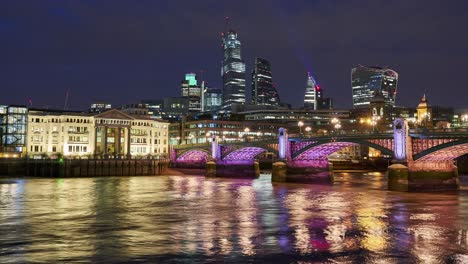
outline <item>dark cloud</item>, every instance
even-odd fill
[[[224,29],[224,16],[231,16],[231,24],[238,32],[243,45],[242,53],[250,73],[255,56],[267,58],[272,62],[273,75],[283,101],[299,105],[303,97],[306,71],[312,71],[327,94],[335,98],[336,107],[351,107],[350,68],[358,64],[389,66],[400,73],[398,104],[415,106],[424,92],[433,104],[461,107],[466,106],[464,76],[468,69],[468,37],[464,29],[468,22],[468,5],[466,1],[377,1],[373,0],[313,1],[130,1],[105,1],[1,1],[0,6],[0,85],[2,92],[1,103],[24,103],[30,97],[36,106],[49,105],[61,106],[67,89],[71,90],[70,104],[76,108],[85,108],[93,99],[106,99],[117,105],[145,98],[158,98],[178,95],[179,85],[184,73],[205,70],[205,77],[213,87],[221,87],[220,71],[221,51],[219,33]]]

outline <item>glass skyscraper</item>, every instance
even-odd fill
[[[390,69],[378,67],[367,67],[359,65],[358,67],[352,69],[351,74],[353,107],[356,108],[367,107],[376,93],[381,93],[385,100],[385,105],[394,106],[397,91],[398,73]]]
[[[224,32],[222,36],[222,46],[224,55],[221,72],[223,83],[223,110],[230,111],[233,104],[245,104],[245,64],[241,57],[241,43],[237,38],[237,33],[233,30],[229,30],[228,32]]]
[[[257,105],[267,105],[276,106],[280,104],[279,96],[276,89],[273,84],[271,71],[271,67],[269,61],[261,58],[255,58],[255,64],[254,69],[252,72],[252,104]]]
[[[211,88],[205,88],[204,95],[204,100],[203,111],[218,111],[222,104],[222,93],[221,89]]]
[[[320,99],[321,97],[321,91],[319,86],[316,81],[308,71],[307,76],[307,78],[305,94],[304,101],[304,108],[313,110],[317,110],[319,97]]]

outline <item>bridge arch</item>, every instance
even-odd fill
[[[208,150],[202,149],[191,149],[183,152],[178,155],[176,161],[179,162],[192,162],[194,163],[199,162],[203,162],[209,159],[210,154]]]
[[[460,140],[449,142],[432,147],[414,155],[413,158],[416,161],[446,161],[453,160],[468,153],[468,138]]]
[[[326,160],[330,154],[338,151],[343,148],[355,145],[362,145],[374,148],[382,152],[383,154],[388,155],[393,157],[394,154],[392,150],[382,146],[365,140],[355,139],[348,139],[344,140],[336,139],[330,139],[326,140],[320,140],[313,143],[301,149],[294,153],[290,153],[293,160]]]
[[[247,146],[236,149],[230,152],[224,156],[222,160],[227,161],[254,161],[255,157],[256,157],[262,153],[268,151],[278,154],[276,150],[266,146],[260,146],[250,145],[252,146]]]

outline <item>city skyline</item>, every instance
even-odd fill
[[[398,1],[386,6],[386,11],[376,12],[381,6],[378,1],[334,3],[296,1],[288,4],[277,2],[267,5],[263,2],[249,4],[249,12],[245,12],[246,3],[211,2],[185,3],[186,9],[180,9],[180,3],[164,2],[130,5],[120,1],[108,7],[101,2],[83,2],[58,5],[49,3],[22,5],[8,0],[0,10],[0,48],[3,61],[0,65],[0,87],[8,91],[0,103],[27,104],[30,99],[35,107],[63,108],[67,92],[69,96],[68,109],[85,109],[95,100],[111,101],[115,106],[145,99],[154,99],[176,95],[182,74],[203,70],[209,87],[222,88],[218,70],[223,55],[219,48],[219,33],[223,31],[225,15],[231,17],[231,27],[236,29],[242,42],[243,60],[248,62],[246,71],[251,73],[253,57],[262,57],[270,61],[275,70],[275,79],[282,102],[289,103],[296,107],[302,105],[305,72],[312,71],[320,80],[321,85],[334,100],[336,108],[351,108],[352,104],[349,70],[359,64],[369,66],[389,66],[401,75],[396,105],[415,106],[425,92],[434,105],[465,107],[463,97],[463,73],[468,67],[463,58],[468,52],[467,38],[452,25],[466,23],[467,4],[461,1],[442,2],[434,1],[419,2]],[[379,41],[388,34],[392,35],[385,42]],[[248,74],[246,84],[252,83]],[[417,10],[417,16],[408,16]],[[345,22],[352,19],[353,26]]]

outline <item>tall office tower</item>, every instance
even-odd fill
[[[204,97],[203,111],[209,111],[207,112],[214,111],[218,111],[222,104],[222,93],[221,89],[211,88],[205,87],[204,92]]]
[[[188,110],[193,113],[196,112],[200,112],[201,110],[201,105],[202,89],[198,84],[197,77],[195,73],[189,73],[185,75],[185,79],[182,81],[181,88],[181,96],[187,98],[188,98],[189,102]]]
[[[223,110],[227,111],[231,111],[233,104],[245,104],[245,64],[241,57],[241,43],[237,38],[237,33],[232,29],[222,34],[222,45],[224,56],[222,63],[221,73],[223,82]]]
[[[398,73],[395,71],[390,69],[378,67],[367,67],[359,65],[358,67],[352,69],[351,72],[352,92],[353,106],[355,108],[368,107],[369,103],[376,93],[381,93],[385,100],[385,105],[394,106],[397,91]]]
[[[255,58],[255,66],[252,72],[252,104],[257,105],[265,105],[276,106],[280,104],[279,96],[273,84],[272,79],[271,69],[269,61],[261,58]]]
[[[318,108],[318,102],[322,97],[322,93],[320,87],[310,73],[309,71],[307,74],[307,79],[305,95],[304,100],[304,108],[313,110],[317,110]]]

